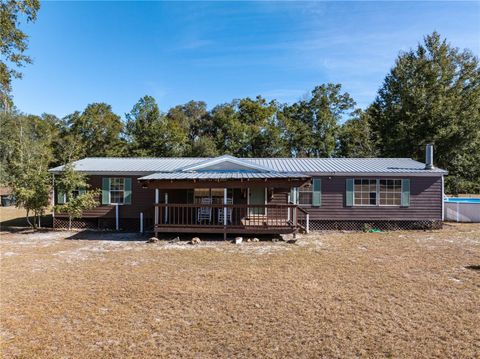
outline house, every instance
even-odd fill
[[[82,218],[74,221],[74,226],[82,228],[103,228],[133,230],[153,229],[157,233],[230,233],[275,234],[314,230],[339,229],[355,230],[373,227],[386,229],[407,228],[437,228],[442,225],[443,203],[443,178],[448,172],[433,166],[433,150],[428,147],[426,164],[407,158],[237,158],[226,155],[214,158],[85,158],[74,163],[76,169],[88,175],[91,188],[101,188],[100,206],[85,212]],[[68,222],[66,215],[54,214],[54,227],[66,227]],[[58,190],[54,197],[56,205],[67,200]],[[54,177],[63,171],[61,166],[50,170]]]
[[[15,199],[12,195],[12,190],[10,187],[6,186],[0,186],[0,206],[5,207],[10,206],[14,206],[15,204]]]

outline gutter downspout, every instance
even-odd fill
[[[442,196],[441,200],[442,206],[441,204],[442,212],[442,222],[444,222],[445,218],[445,200],[444,183],[444,175],[442,175],[441,188],[442,186]]]

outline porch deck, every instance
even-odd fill
[[[162,203],[155,205],[156,211],[155,233],[202,233],[277,234],[295,233],[302,230],[308,232],[308,214],[296,205],[290,204],[268,204],[262,205],[240,204],[192,204]]]

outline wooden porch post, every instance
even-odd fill
[[[115,205],[116,221],[115,224],[117,232],[119,229],[119,204],[118,203],[116,204]]]
[[[165,216],[164,221],[165,219],[165,225],[168,221],[168,207],[165,207]],[[169,193],[165,192],[165,204],[169,203],[168,202],[168,194]]]

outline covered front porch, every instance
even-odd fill
[[[144,187],[155,188],[155,208],[154,229],[156,236],[160,233],[210,233],[239,234],[281,234],[296,233],[300,231],[309,231],[309,215],[301,208],[289,202],[289,195],[291,188],[303,186],[310,178],[303,177],[281,176],[281,178],[231,178],[216,178],[210,173],[209,177],[181,179],[150,179],[143,182]]]
[[[291,188],[300,187],[310,182],[310,177],[304,174],[280,172],[230,156],[226,155],[179,169],[175,172],[157,172],[139,179],[144,187],[155,189],[155,209],[154,228],[155,234],[164,232],[223,233],[225,238],[230,233],[271,234],[295,233],[302,229],[308,231],[309,218],[307,213],[296,205],[290,203],[289,196]]]

